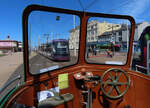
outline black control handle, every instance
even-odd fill
[[[99,75],[95,75],[95,76],[90,77],[90,80],[96,81],[100,81],[101,77]]]

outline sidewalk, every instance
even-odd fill
[[[12,53],[12,56],[11,54],[4,56],[0,57],[0,89],[3,85],[13,73],[17,68],[19,65],[23,63],[23,53],[21,52],[15,52],[17,53]]]

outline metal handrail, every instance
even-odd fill
[[[7,82],[1,89],[0,87],[0,94],[11,84],[15,81],[19,79],[20,81],[21,77],[19,74],[18,76],[9,81],[8,80],[8,84]]]
[[[136,67],[136,71],[137,71],[137,67],[147,70],[148,70],[146,67],[138,65],[134,66]]]

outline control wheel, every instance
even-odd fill
[[[104,73],[101,77],[101,89],[105,96],[111,99],[117,99],[121,97],[126,93],[128,89],[130,84],[129,82],[129,78],[127,74],[123,70],[115,68],[110,68],[112,69],[109,69],[106,71]]]

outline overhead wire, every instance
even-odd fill
[[[78,4],[79,3],[81,8],[82,8],[83,11],[85,11],[84,7],[81,1],[79,0],[78,0]]]
[[[112,9],[108,12],[110,13],[119,9],[121,8],[119,7],[124,7],[130,3],[128,2],[132,2],[129,0],[127,0],[121,4],[114,9]],[[133,0],[133,2],[135,1],[137,0]]]
[[[104,13],[112,13],[119,10],[121,6],[122,7],[126,7],[131,1],[129,0],[127,1],[126,1],[121,4],[114,9],[109,10],[111,11],[107,11]],[[132,16],[137,19],[141,19],[145,20],[146,19],[150,19],[150,18],[146,17],[142,17]],[[132,0],[132,2],[136,2],[136,0]]]
[[[81,1],[79,0],[78,1],[81,7],[84,11],[91,7],[92,6],[98,1],[100,0],[94,0],[88,5],[84,8],[84,7]],[[118,10],[118,8],[123,7],[130,3],[132,1],[129,0],[127,0],[120,5],[114,9],[110,9],[112,10],[108,12],[110,12]],[[135,1],[137,0],[133,0],[133,2]],[[116,10],[116,8],[117,8],[117,9]]]
[[[85,7],[85,11],[86,10],[95,4],[98,0],[94,0],[94,1],[90,3],[90,4]]]

